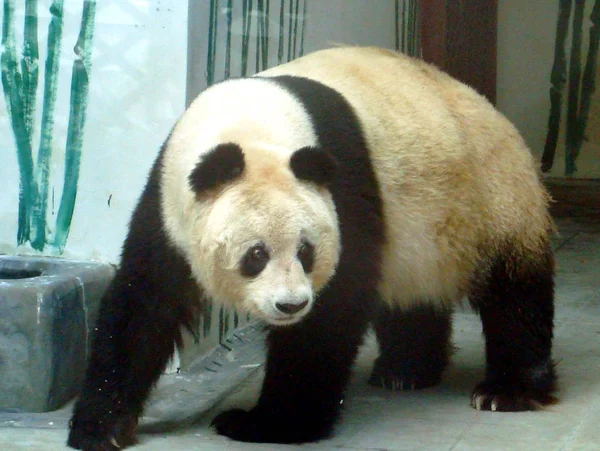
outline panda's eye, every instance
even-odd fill
[[[310,243],[304,240],[298,250],[297,254],[298,258],[301,263],[306,274],[312,272],[314,264],[314,246]]]
[[[266,266],[269,260],[270,256],[264,244],[260,243],[250,248],[242,258],[241,263],[241,272],[243,276],[250,277],[254,277],[261,273]]]

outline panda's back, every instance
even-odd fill
[[[466,293],[472,272],[508,240],[519,240],[524,247],[533,248],[552,226],[547,212],[547,196],[539,180],[531,154],[514,126],[484,98],[471,89],[424,62],[385,50],[374,48],[343,47],[321,51],[264,72],[262,76],[292,75],[313,79],[336,90],[349,102],[360,120],[381,195],[386,233],[383,251],[381,293],[384,298],[404,303],[424,298],[455,301]]]

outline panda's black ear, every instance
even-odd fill
[[[323,149],[315,147],[305,147],[298,150],[291,156],[290,163],[291,170],[298,179],[314,182],[320,185],[326,185],[332,182],[334,179],[337,167],[337,164],[333,156],[327,151]]]
[[[243,171],[245,166],[244,156],[240,146],[233,143],[226,143],[217,146],[202,157],[190,174],[188,178],[191,187],[196,194],[200,194],[208,190],[233,180],[240,176]]]

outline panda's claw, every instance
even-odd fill
[[[109,439],[107,438],[101,438],[89,436],[85,436],[78,434],[73,434],[69,437],[68,446],[75,449],[87,451],[117,451],[121,448],[113,437]]]
[[[69,423],[69,435],[67,445],[72,448],[87,451],[116,451],[137,444],[136,433],[138,421],[136,416],[131,415],[125,416],[116,421],[112,429],[112,433],[105,434],[99,432],[100,427],[94,427],[93,424],[83,422],[78,418],[71,419]]]
[[[551,393],[550,389],[543,390],[539,389],[529,389],[510,387],[505,384],[501,384],[488,382],[482,382],[476,386],[471,397],[471,406],[478,410],[498,412],[506,412],[529,411],[539,410],[549,405],[555,404],[557,400]]]

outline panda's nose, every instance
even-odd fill
[[[300,303],[287,303],[277,302],[275,305],[277,309],[283,313],[291,315],[299,312],[305,308],[308,304],[308,299]]]

